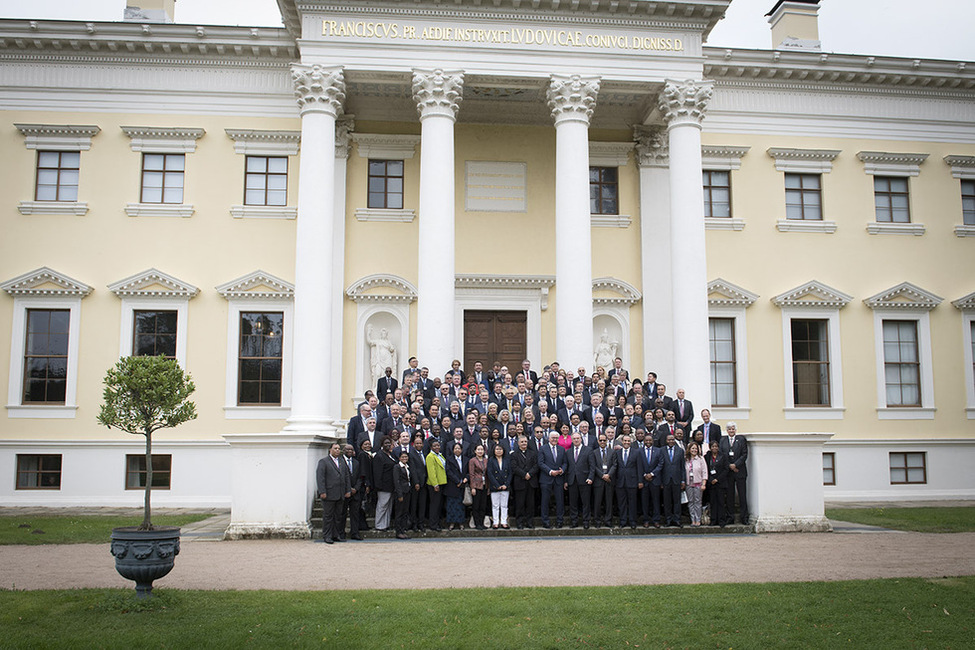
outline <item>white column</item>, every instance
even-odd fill
[[[661,127],[640,127],[634,129],[638,167],[640,171],[641,257],[641,270],[643,301],[643,369],[639,377],[642,381],[650,371],[655,372],[662,383],[671,384],[674,378],[673,309],[673,295],[671,261],[670,186],[668,138],[666,130]]]
[[[689,398],[700,408],[710,408],[710,374],[707,287],[701,146],[701,122],[713,88],[708,84],[689,80],[684,82],[667,81],[660,100],[660,110],[669,128],[671,230],[670,234],[673,305],[673,345],[675,364],[673,382],[664,380],[671,395],[678,388],[684,388]]]
[[[343,355],[344,348],[343,331],[345,288],[345,228],[347,165],[354,122],[353,117],[348,114],[339,118],[336,123],[334,207],[334,229],[332,251],[333,269],[332,302],[332,365],[335,384],[329,396],[327,412],[341,419],[342,399]]]
[[[333,416],[329,413],[333,390],[338,390],[333,367],[333,284],[334,270],[332,256],[335,227],[335,126],[346,94],[342,68],[316,65],[292,65],[292,75],[302,120],[296,242],[294,317],[294,366],[292,386],[292,409],[285,431],[329,435],[334,435]]]
[[[555,187],[556,241],[556,356],[561,366],[567,368],[592,367],[593,339],[591,220],[589,193],[589,152],[588,129],[598,93],[600,81],[598,77],[552,75],[547,97],[556,129],[556,182]]]
[[[452,360],[458,356],[455,346],[455,204],[454,127],[459,103],[462,99],[463,73],[459,71],[429,70],[416,69],[413,73],[413,91],[421,121],[421,144],[419,210],[419,241],[417,323],[417,354],[420,364],[430,368],[431,376],[440,375],[450,369]]]

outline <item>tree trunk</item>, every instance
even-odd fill
[[[146,440],[146,454],[145,458],[146,468],[146,479],[144,503],[144,519],[139,528],[141,530],[152,530],[150,501],[152,482],[152,465],[151,442],[151,434],[145,434]]]

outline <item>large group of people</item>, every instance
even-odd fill
[[[653,371],[644,380],[630,379],[618,356],[608,370],[600,366],[590,375],[581,367],[574,373],[553,363],[538,374],[527,360],[513,373],[496,361],[488,372],[479,361],[467,375],[456,359],[442,378],[434,377],[412,357],[400,381],[389,366],[348,423],[345,443],[336,442],[317,466],[318,492],[323,504],[323,538],[326,543],[361,538],[371,513],[375,530],[395,529],[397,538],[407,539],[410,531],[492,527],[496,529],[573,526],[655,527],[710,524],[724,526],[735,522],[736,501],[741,523],[749,523],[746,486],[748,445],[733,422],[726,423],[724,433],[705,408],[699,414],[680,387],[672,398]]]

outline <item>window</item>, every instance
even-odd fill
[[[369,160],[368,189],[368,208],[380,208],[403,209],[404,165],[403,160]]]
[[[920,369],[918,341],[917,320],[883,320],[884,369],[886,398],[887,407],[921,406]]]
[[[704,217],[731,218],[730,190],[730,171],[713,171],[703,170],[704,205]]]
[[[70,311],[66,309],[27,309],[27,335],[25,349],[23,404],[64,404],[66,399]]]
[[[788,220],[815,220],[820,222],[823,218],[821,188],[821,174],[807,174],[785,173],[786,201],[786,216]]]
[[[926,452],[889,452],[890,484],[926,484]]]
[[[125,485],[126,489],[144,489],[146,485],[146,461],[145,454],[139,455],[126,455],[126,480]],[[153,454],[151,458],[152,466],[152,489],[171,489],[172,455]]]
[[[61,454],[51,454],[35,455],[17,454],[17,474],[16,489],[43,489],[56,490],[60,489],[62,458]]]
[[[888,223],[910,223],[910,219],[908,187],[908,179],[904,177],[896,177],[874,176],[874,184],[876,221]]]
[[[79,171],[80,165],[80,152],[38,151],[35,199],[39,201],[77,201],[78,197]]]
[[[618,195],[618,167],[590,167],[590,205],[592,214],[619,214]]]
[[[975,226],[975,180],[961,180],[961,185],[963,225]]]
[[[734,318],[709,318],[710,365],[711,383],[711,403],[713,407],[737,407],[735,344]]]
[[[257,156],[246,156],[245,189],[244,205],[287,206],[288,157]]]
[[[242,312],[240,315],[238,369],[238,405],[281,405],[283,334],[284,312]]]
[[[835,452],[823,452],[823,485],[836,485],[835,464]]]
[[[154,356],[161,355],[170,358],[176,358],[177,311],[133,311],[133,337],[132,356]]]
[[[165,154],[143,153],[141,203],[152,203],[181,204],[183,200],[183,194],[185,159],[185,154]]]
[[[793,319],[791,323],[792,340],[793,390],[795,406],[830,406],[830,384],[828,325],[826,319]]]

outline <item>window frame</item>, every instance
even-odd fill
[[[793,403],[800,408],[832,408],[831,366],[833,361],[830,356],[829,323],[827,318],[804,318],[792,317],[790,321],[789,333],[790,337],[790,345],[793,351],[792,362],[792,381]],[[807,374],[796,371],[807,363],[809,367],[821,369],[825,366],[826,374],[826,403],[796,403],[797,397],[801,392],[800,386],[811,382],[800,382],[800,375]],[[820,346],[826,345],[826,360],[804,359],[796,360],[795,355],[796,342],[810,344],[814,343]],[[822,324],[821,330],[825,335],[825,341],[821,339],[796,339],[795,329],[796,323],[817,323]],[[822,382],[817,382],[818,392],[822,392]],[[822,372],[816,372],[820,376]]]
[[[962,226],[968,226],[975,227],[975,178],[961,178],[960,182],[962,206]],[[968,209],[964,206],[967,198],[972,207]],[[966,193],[966,185],[970,187],[970,192]]]
[[[275,209],[288,207],[288,189],[290,169],[290,163],[289,156],[285,155],[255,154],[245,154],[244,159],[244,170],[243,203],[244,207],[263,207]],[[248,181],[251,176],[263,177],[264,181],[264,186],[263,190],[264,198],[263,202],[255,203],[248,201],[248,194],[251,190]],[[268,203],[268,194],[272,191],[282,191],[269,189],[271,176],[284,178],[284,203]],[[251,159],[264,159],[264,172],[250,172],[250,163]],[[285,165],[284,173],[270,171],[271,160],[283,160]]]
[[[38,149],[35,168],[35,185],[34,200],[40,202],[65,203],[77,203],[80,184],[80,172],[81,154],[80,150]],[[55,199],[43,199],[39,197],[41,185],[40,178],[42,170],[55,170],[57,178],[55,185]],[[58,165],[54,167],[42,167],[41,159],[44,154],[58,154]],[[71,171],[77,172],[77,179],[74,185],[61,182],[63,172]],[[77,155],[77,167],[67,167],[62,164],[63,158],[67,154]],[[74,187],[74,198],[61,198],[62,188]]]
[[[62,482],[63,462],[63,454],[16,454],[15,490],[29,490],[60,491]],[[38,485],[32,486],[21,486],[21,476],[25,474],[36,474],[38,477]],[[39,459],[37,471],[30,471],[22,469],[22,459],[35,458]],[[56,474],[57,478],[57,485],[47,486],[40,484],[42,476],[48,474]],[[43,469],[42,459],[53,459],[56,458],[58,466],[56,470]]]
[[[834,486],[837,484],[836,479],[836,452],[823,452],[823,486]],[[828,471],[831,473],[831,480],[828,481],[826,477]],[[829,459],[829,463],[827,463],[827,459]]]
[[[936,411],[934,397],[933,356],[931,343],[929,311],[925,309],[914,309],[874,307],[874,323],[877,393],[877,410],[878,418],[884,420],[910,420],[933,419]],[[918,356],[920,367],[920,406],[888,406],[886,398],[886,384],[883,324],[885,320],[915,321],[918,341]]]
[[[786,196],[786,220],[796,222],[815,222],[820,223],[826,221],[823,203],[823,178],[821,173],[801,172],[784,172],[784,185]],[[801,216],[797,218],[789,217],[789,206],[794,204],[789,203],[789,192],[798,192],[800,199],[799,207]],[[806,195],[818,197],[818,216],[812,217],[806,217]],[[805,188],[805,179],[816,178],[817,188]],[[789,188],[788,183],[790,177],[799,178],[799,188]],[[811,204],[809,210],[814,209]]]
[[[403,210],[405,205],[405,185],[406,167],[405,160],[394,158],[368,158],[367,163],[367,169],[366,208],[372,210]],[[380,193],[372,191],[371,186],[373,178],[383,178],[383,191]],[[389,179],[399,179],[402,189],[398,192],[389,192]],[[399,176],[389,174],[389,163],[398,163],[401,172]],[[385,173],[381,176],[373,174],[373,164],[383,163]],[[399,206],[390,206],[390,196],[399,195]],[[382,205],[373,205],[373,195],[381,195],[383,199]]]
[[[177,341],[179,326],[178,310],[174,309],[153,309],[137,308],[132,311],[133,318],[132,351],[132,356],[149,356],[147,355],[137,355],[137,351],[138,347],[137,343],[139,337],[151,337],[154,339],[152,356],[163,356],[170,359],[176,359]],[[173,334],[173,347],[172,354],[165,354],[159,355],[159,348],[158,339],[161,335],[158,330],[158,320],[159,316],[165,314],[172,314],[176,317],[175,330]],[[156,329],[153,333],[137,332],[136,323],[141,314],[153,314],[156,319]]]
[[[147,472],[145,468],[145,453],[141,454],[126,454],[125,459],[124,488],[126,491],[133,490],[145,490],[145,476]],[[153,478],[154,484],[158,477],[165,475],[169,479],[165,485],[152,485],[152,490],[172,490],[172,454],[158,454],[152,453],[151,460],[153,464]],[[156,459],[168,461],[168,469],[156,468]],[[129,483],[132,477],[138,477],[142,475],[142,485]],[[130,465],[134,461],[138,461],[144,469],[131,469]]]
[[[840,325],[840,307],[833,309],[782,306],[782,327],[784,366],[785,402],[784,412],[786,419],[842,419],[845,411],[843,384],[843,376]],[[792,319],[815,320],[827,320],[827,340],[830,362],[829,372],[830,390],[830,406],[799,406],[795,404],[793,384],[793,367],[791,325]]]
[[[923,403],[923,389],[921,379],[921,369],[920,346],[918,327],[918,321],[913,319],[906,319],[884,318],[881,323],[881,331],[884,356],[883,363],[884,363],[885,403],[888,408],[919,408]],[[891,367],[897,367],[899,371],[905,366],[914,368],[917,381],[917,401],[910,403],[903,403],[903,387],[913,385],[901,380],[894,385],[901,387],[901,403],[890,404],[889,387],[892,383],[888,381],[887,372]],[[913,344],[913,354],[916,361],[892,360],[887,355],[889,344],[896,344],[899,350],[903,344]],[[901,338],[901,324],[909,324],[913,340],[906,340]],[[888,326],[897,325],[897,340],[888,340]],[[899,378],[903,379],[903,374],[898,372]]]
[[[281,336],[284,337],[284,321],[285,315],[283,310],[263,309],[263,310],[239,311],[238,331],[237,362],[238,366],[237,377],[236,402],[238,407],[280,407],[283,397],[283,373],[284,347],[287,341],[282,339],[280,355],[276,357],[272,356],[242,356],[242,332],[243,318],[245,314],[257,314],[262,315],[281,314]],[[262,401],[252,402],[245,402],[241,401],[242,388],[241,367],[245,360],[255,360],[262,361],[277,359],[281,362],[281,376],[278,381],[279,385],[279,398],[277,402],[266,402]],[[265,380],[258,379],[259,391]]]
[[[186,154],[173,152],[157,152],[143,151],[142,156],[140,175],[140,204],[155,206],[171,206],[184,204],[186,174]],[[160,195],[160,201],[146,201],[146,177],[147,173],[158,173],[162,175],[162,183],[159,187]],[[170,174],[179,175],[179,201],[166,201],[167,188],[166,179]],[[146,165],[149,156],[162,157],[162,169],[148,169]],[[170,170],[168,164],[171,159],[178,159],[182,161],[182,167],[177,170]]]
[[[888,464],[890,485],[923,485],[927,484],[926,458],[926,452],[922,451],[892,451],[888,453]],[[921,469],[923,477],[921,481],[911,481],[909,471],[912,469]],[[904,471],[904,481],[894,481],[894,471]],[[921,460],[920,466],[909,464],[909,458],[913,456],[915,457],[919,456]],[[899,465],[895,467],[894,462],[899,457],[903,457],[903,466]]]
[[[963,353],[966,388],[966,415],[969,420],[975,419],[975,292],[952,303],[961,310],[963,329],[963,340],[964,346]]]
[[[589,185],[590,189],[590,211],[591,215],[607,216],[616,216],[620,215],[620,196],[619,167],[611,165],[590,165],[589,169],[590,177]],[[602,189],[605,186],[614,186],[616,190],[616,202],[615,211],[609,212],[602,211],[603,206]],[[592,199],[591,195],[594,185],[597,189],[596,206],[600,210],[596,211],[592,211]],[[615,179],[610,181],[603,180],[603,174],[611,171],[615,174]],[[597,171],[598,180],[592,181],[592,173]]]
[[[733,319],[734,339],[737,403],[735,407],[721,407],[711,406],[713,420],[747,420],[750,416],[750,410],[748,375],[748,344],[746,310],[758,299],[757,295],[741,287],[719,278],[709,282],[707,287],[709,308],[708,318],[724,318]]]
[[[910,177],[906,176],[886,175],[873,175],[874,191],[875,219],[876,223],[891,224],[912,224],[912,219],[910,183]],[[894,215],[895,211],[894,202],[895,197],[905,197],[907,206],[907,221],[894,221]],[[903,181],[906,187],[905,191],[897,191],[892,188],[895,181]],[[886,206],[882,206],[877,203],[882,198],[886,199]],[[886,183],[886,189],[877,188],[878,183]]]
[[[704,215],[705,219],[734,219],[731,179],[731,171],[722,169],[711,169],[705,168],[702,170],[704,198]],[[714,206],[713,193],[714,188],[723,189],[727,190],[727,195],[728,214],[724,216],[715,216],[713,206]],[[713,174],[725,174],[727,178],[727,185],[721,186],[710,182]]]
[[[71,330],[70,310],[62,308],[55,309],[38,307],[28,307],[25,312],[26,322],[25,326],[26,336],[24,346],[24,375],[22,379],[22,385],[21,406],[60,406],[64,405],[65,400],[46,400],[29,401],[27,392],[29,362],[38,359],[64,359],[65,369],[65,399],[67,388],[67,371],[69,338]],[[68,319],[66,332],[59,332],[53,331],[49,328],[46,332],[47,336],[56,335],[64,335],[64,354],[32,354],[28,348],[27,341],[31,334],[31,318],[34,313],[46,313],[48,323],[52,322],[54,313],[66,313]],[[51,381],[49,378],[44,380],[46,384]],[[45,387],[45,396],[50,389]]]
[[[718,316],[709,314],[708,322],[709,328],[709,347],[711,351],[715,348],[714,341],[711,336],[712,329],[711,325],[713,321],[727,321],[731,327],[731,335],[730,339],[732,355],[731,361],[717,361],[709,354],[710,379],[711,395],[710,400],[711,408],[738,408],[738,377],[736,341],[736,320],[734,316]],[[730,364],[734,380],[731,385],[733,397],[732,403],[722,404],[717,403],[716,377],[715,368],[716,364]]]

